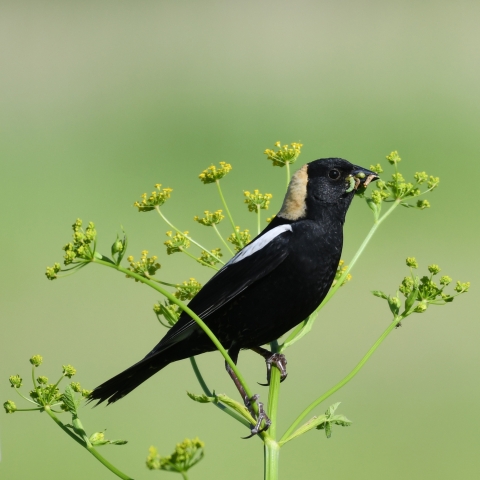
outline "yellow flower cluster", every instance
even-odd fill
[[[254,190],[253,194],[248,191],[244,191],[244,196],[246,197],[244,201],[248,206],[248,210],[251,212],[256,212],[260,209],[268,209],[269,204],[273,194],[263,194],[259,193],[259,190]]]
[[[194,220],[203,225],[208,226],[212,226],[218,224],[224,219],[224,215],[222,214],[222,210],[218,210],[214,212],[209,212],[207,209],[204,213],[205,217],[201,218],[197,216],[194,217]]]
[[[134,257],[132,256],[127,257],[127,259],[130,264],[129,270],[137,274],[147,278],[155,274],[157,270],[161,268],[160,264],[156,262],[157,256],[148,257],[148,251],[144,250],[141,254],[141,259],[137,262],[134,261]],[[126,278],[132,278],[128,274]],[[139,281],[136,278],[135,281]]]
[[[175,450],[170,456],[163,457],[159,455],[157,450],[154,446],[150,447],[146,462],[147,468],[151,470],[162,470],[176,472],[186,472],[203,458],[205,444],[197,438],[191,439],[185,439],[183,442],[176,445]]]
[[[139,212],[145,212],[153,210],[157,207],[159,207],[163,205],[167,199],[169,199],[173,190],[171,188],[167,188],[161,189],[161,184],[156,184],[155,187],[157,190],[152,192],[150,196],[147,199],[147,195],[145,192],[142,196],[142,201],[140,202],[136,201],[133,206],[137,207]]]
[[[213,165],[204,170],[199,176],[200,180],[205,184],[213,183],[219,180],[225,176],[225,175],[231,171],[232,167],[231,165],[225,162],[220,162],[220,168],[217,168]]]
[[[296,143],[291,143],[289,147],[289,145],[281,145],[281,141],[275,142],[276,151],[271,149],[266,149],[263,154],[267,155],[267,159],[271,160],[274,166],[284,167],[288,162],[288,164],[293,164],[298,158],[301,153],[301,148],[304,144]]]
[[[171,230],[165,233],[170,239],[163,243],[167,248],[167,254],[171,254],[183,251],[185,249],[189,248],[191,242],[184,236],[188,234],[188,231],[185,231],[184,234],[176,233],[174,236]]]
[[[201,253],[201,257],[200,255],[199,260],[209,265],[213,266],[219,263],[218,257],[220,259],[223,255],[220,248],[216,248],[208,252],[204,250]]]
[[[187,281],[183,281],[181,285],[177,287],[177,291],[173,295],[178,299],[182,301],[190,300],[199,292],[202,287],[200,283],[193,278],[191,278]]]
[[[334,286],[347,269],[349,267],[346,265],[344,265],[344,261],[342,260],[341,259],[337,268],[337,273],[336,271],[334,282],[333,280],[332,286]],[[352,278],[351,274],[347,274],[347,275],[343,282],[340,286],[344,286],[347,282],[351,280]]]
[[[240,251],[243,247],[244,246],[250,242],[251,238],[248,228],[243,231],[240,231],[240,227],[236,226],[238,227],[235,227],[236,233],[232,233],[227,239],[229,242],[233,244],[236,251]],[[240,242],[238,238],[239,236],[240,238]],[[237,236],[238,233],[238,237]]]
[[[153,309],[156,314],[158,319],[161,324],[168,328],[169,328],[175,324],[183,311],[175,304],[170,304],[168,301],[163,304],[160,303],[154,304]],[[168,324],[163,323],[159,316],[163,316],[166,320]]]

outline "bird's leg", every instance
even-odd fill
[[[251,435],[243,438],[247,439],[250,438],[257,434],[267,430],[271,424],[271,421],[267,415],[263,407],[263,403],[258,401],[259,396],[257,393],[251,397],[248,396],[243,386],[233,370],[227,362],[225,362],[225,366],[228,373],[232,379],[243,400],[245,405],[254,418],[256,415],[252,407],[253,403],[257,402],[258,414],[256,421],[256,423],[251,430]],[[235,355],[231,355],[235,362],[237,358],[238,353]],[[261,427],[263,421],[264,427]]]
[[[270,385],[271,371],[272,364],[273,365],[280,370],[280,382],[283,382],[287,376],[287,372],[286,368],[287,362],[286,357],[282,354],[277,353],[273,353],[268,350],[261,347],[255,347],[250,349],[265,358],[267,369],[267,384],[259,384],[265,386]]]

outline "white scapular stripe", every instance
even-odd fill
[[[275,238],[282,233],[288,231],[292,231],[291,225],[282,225],[274,228],[247,246],[227,263],[227,265],[231,264],[236,263],[260,250],[263,248]]]

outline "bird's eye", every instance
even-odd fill
[[[340,174],[339,170],[335,169],[333,169],[329,171],[328,175],[330,179],[334,180],[338,180],[340,178]]]

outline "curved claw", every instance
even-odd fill
[[[264,409],[262,402],[258,402],[259,395],[255,393],[255,395],[245,401],[245,405],[253,416],[255,415],[252,406],[252,402],[257,402],[258,410],[258,415],[255,426],[251,430],[251,434],[246,437],[240,437],[243,439],[248,439],[267,430],[271,426],[271,421],[267,415]],[[261,427],[262,422],[264,422],[264,426]]]
[[[284,381],[288,375],[286,369],[287,361],[285,355],[277,353],[274,353],[266,359],[267,371],[267,384],[258,384],[264,386],[270,386],[271,370],[273,364],[279,371],[281,375],[280,379],[280,383]]]

